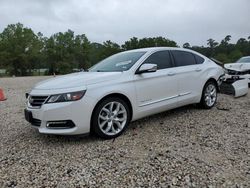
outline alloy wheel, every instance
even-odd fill
[[[205,101],[207,105],[207,106],[211,107],[215,104],[217,97],[217,90],[215,85],[213,84],[209,84],[206,89],[205,92]]]
[[[105,134],[109,136],[112,136],[120,133],[124,128],[127,122],[127,112],[125,107],[119,102],[110,102],[104,106],[100,111],[98,118],[98,125],[101,131]]]

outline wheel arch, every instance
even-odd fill
[[[101,98],[95,105],[95,106],[92,111],[91,116],[91,120],[90,124],[91,123],[90,125],[92,126],[92,121],[94,112],[97,106],[104,100],[111,97],[117,97],[125,101],[127,104],[129,108],[130,112],[130,118],[131,116],[130,120],[133,119],[133,109],[132,104],[130,100],[126,95],[119,93],[110,93],[112,94],[108,94]]]
[[[216,86],[218,92],[219,90],[219,86],[217,80],[214,78],[212,77],[208,79],[204,85],[203,89],[204,89],[205,85],[210,81],[214,83]]]
[[[204,103],[203,99],[203,95],[205,90],[205,88],[207,84],[207,83],[211,82],[214,83],[217,90],[218,92],[219,86],[216,79],[212,77],[208,79],[207,80],[204,85],[203,87],[201,96],[200,101],[198,104],[199,106],[205,109],[209,109],[213,107],[215,104],[215,102],[212,106],[208,106],[208,105]],[[215,101],[216,103],[217,98]]]
[[[217,82],[215,78],[211,77],[208,79],[207,80],[204,84],[201,92],[200,100],[198,101],[201,101],[203,92],[207,83],[211,81],[211,82],[215,83],[217,91],[219,91],[219,87]]]

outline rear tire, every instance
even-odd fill
[[[217,93],[218,93],[217,89],[217,85],[212,81],[208,81],[205,85],[203,89],[201,100],[199,105],[203,108],[206,109],[211,109],[216,104],[217,98]]]
[[[105,139],[110,139],[115,138],[121,135],[125,130],[129,123],[131,118],[130,111],[129,107],[125,101],[117,97],[111,97],[105,99],[98,104],[97,105],[93,113],[91,127],[94,133],[98,136]]]

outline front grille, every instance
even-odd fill
[[[244,71],[240,71],[228,70],[228,74],[231,75],[241,75],[250,74],[250,70]]]
[[[228,74],[231,75],[237,75],[239,73],[236,71],[232,70],[228,70]]]
[[[38,108],[40,108],[44,103],[48,97],[49,96],[29,96],[29,100],[28,100],[31,107]]]

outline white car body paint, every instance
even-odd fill
[[[248,81],[246,79],[242,79],[242,80],[235,81],[232,85],[235,91],[234,97],[237,97],[235,98],[239,97],[244,96],[248,94]]]
[[[250,63],[231,63],[229,64],[225,64],[225,66],[224,66],[226,69],[238,71],[240,72],[241,70],[241,72],[250,70]]]
[[[29,94],[31,96],[47,96],[64,93],[86,90],[86,92],[82,99],[78,101],[47,104],[43,104],[40,108],[33,108],[28,102],[26,109],[32,113],[33,118],[41,120],[41,125],[37,127],[40,133],[64,135],[73,135],[89,133],[90,131],[92,112],[99,101],[109,94],[121,94],[127,97],[131,104],[132,108],[132,121],[142,118],[146,116],[162,112],[171,109],[186,105],[200,102],[204,85],[210,78],[218,81],[224,73],[223,69],[212,61],[204,56],[191,50],[175,48],[160,47],[162,48],[150,48],[134,50],[135,51],[142,51],[146,52],[128,71],[120,72],[83,72],[60,76],[41,82],[34,87]],[[200,56],[204,58],[204,63],[187,66],[162,69],[152,73],[136,74],[134,73],[149,56],[154,53],[163,50],[176,50],[187,51]],[[71,120],[75,123],[75,128],[65,129],[50,129],[46,127],[47,121]]]

